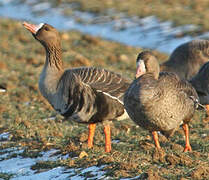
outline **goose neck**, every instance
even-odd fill
[[[53,46],[48,47],[44,48],[46,49],[46,64],[51,67],[51,68],[56,69],[59,71],[62,71],[63,69],[62,55],[61,48],[59,47]]]

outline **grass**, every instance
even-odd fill
[[[0,178],[4,180],[8,180],[14,176],[14,174],[0,173]]]
[[[60,154],[69,154],[69,158],[53,162],[49,161],[45,161],[37,162],[32,168],[38,172],[62,165],[68,167],[74,167],[74,168],[105,165],[104,169],[107,175],[117,179],[123,177],[133,177],[139,175],[143,178],[180,178],[194,178],[199,179],[208,177],[209,136],[208,133],[209,127],[204,112],[197,112],[191,124],[190,134],[191,144],[194,151],[190,153],[182,153],[184,144],[184,137],[183,132],[180,128],[169,141],[160,135],[160,142],[165,152],[165,157],[154,150],[154,146],[151,135],[146,131],[138,127],[129,119],[119,122],[113,122],[112,127],[112,140],[119,140],[119,143],[113,143],[113,151],[109,154],[104,152],[104,138],[103,127],[99,124],[96,130],[93,149],[87,149],[87,139],[88,133],[86,125],[79,124],[63,120],[61,116],[57,114],[40,94],[38,90],[38,78],[44,62],[45,56],[44,50],[38,42],[22,27],[21,23],[6,19],[0,19],[0,84],[4,84],[7,88],[7,92],[0,95],[0,133],[5,132],[11,132],[10,141],[3,144],[1,148],[24,146],[26,150],[20,155],[23,157],[38,157],[40,151],[44,151],[53,148],[58,149]],[[122,74],[133,79],[135,68],[135,59],[137,55],[142,49],[122,45],[118,43],[103,40],[99,38],[81,34],[75,31],[61,32],[63,51],[63,58],[65,67],[86,66],[100,66]],[[167,60],[167,55],[158,52],[154,52],[159,59],[163,61]],[[4,176],[9,179],[10,175],[2,174],[0,176]],[[87,154],[83,157],[80,156],[83,151]],[[85,177],[93,175],[86,173]]]

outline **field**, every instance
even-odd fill
[[[104,153],[104,137],[102,125],[98,125],[96,132],[93,150],[87,148],[87,139],[88,133],[86,125],[65,121],[60,115],[56,114],[49,104],[43,99],[38,90],[38,79],[45,60],[45,53],[43,48],[19,22],[0,18],[0,84],[7,88],[7,93],[0,93],[0,133],[5,132],[11,132],[10,140],[6,143],[2,144],[1,148],[14,147],[22,146],[26,148],[23,155],[25,157],[37,157],[40,151],[45,151],[52,148],[59,149],[59,154],[69,154],[70,158],[63,160],[59,160],[55,162],[45,161],[37,163],[32,168],[38,171],[47,170],[60,165],[68,167],[85,167],[107,165],[103,168],[106,172],[106,175],[114,178],[133,177],[140,175],[141,179],[207,179],[209,176],[209,120],[205,115],[204,111],[197,111],[190,125],[190,139],[193,152],[183,153],[184,145],[184,137],[183,130],[179,129],[169,140],[160,135],[160,142],[165,152],[159,152],[155,151],[151,135],[146,131],[137,126],[129,119],[119,122],[113,122],[112,127],[112,131],[113,149],[111,153]],[[82,34],[75,31],[61,33],[62,41],[64,66],[67,68],[81,66],[100,66],[122,74],[127,77],[133,78],[135,70],[135,60],[137,55],[142,49],[123,45]],[[157,52],[153,52],[159,59],[161,63],[167,59],[167,55]],[[87,173],[83,175],[85,178],[93,176]],[[8,177],[10,175],[0,174],[2,178]]]

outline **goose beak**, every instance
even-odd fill
[[[146,68],[145,67],[144,60],[142,60],[140,59],[137,63],[136,75],[134,76],[137,78],[146,73]]]
[[[44,24],[42,23],[38,24],[40,25],[30,24],[26,22],[23,22],[23,26],[33,34],[36,35],[36,33],[37,33],[39,29],[41,29]]]

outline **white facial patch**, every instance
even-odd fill
[[[35,30],[37,34],[38,30],[42,28],[44,24],[45,23],[39,23],[41,24],[37,25],[35,29]]]
[[[146,73],[146,68],[145,67],[144,60],[140,59],[139,60],[138,62],[137,60],[137,65],[136,76],[135,77],[137,78]]]
[[[137,67],[140,68],[141,72],[144,72],[145,74],[146,70],[144,62],[144,60],[140,59],[139,60],[138,62],[137,60]]]

